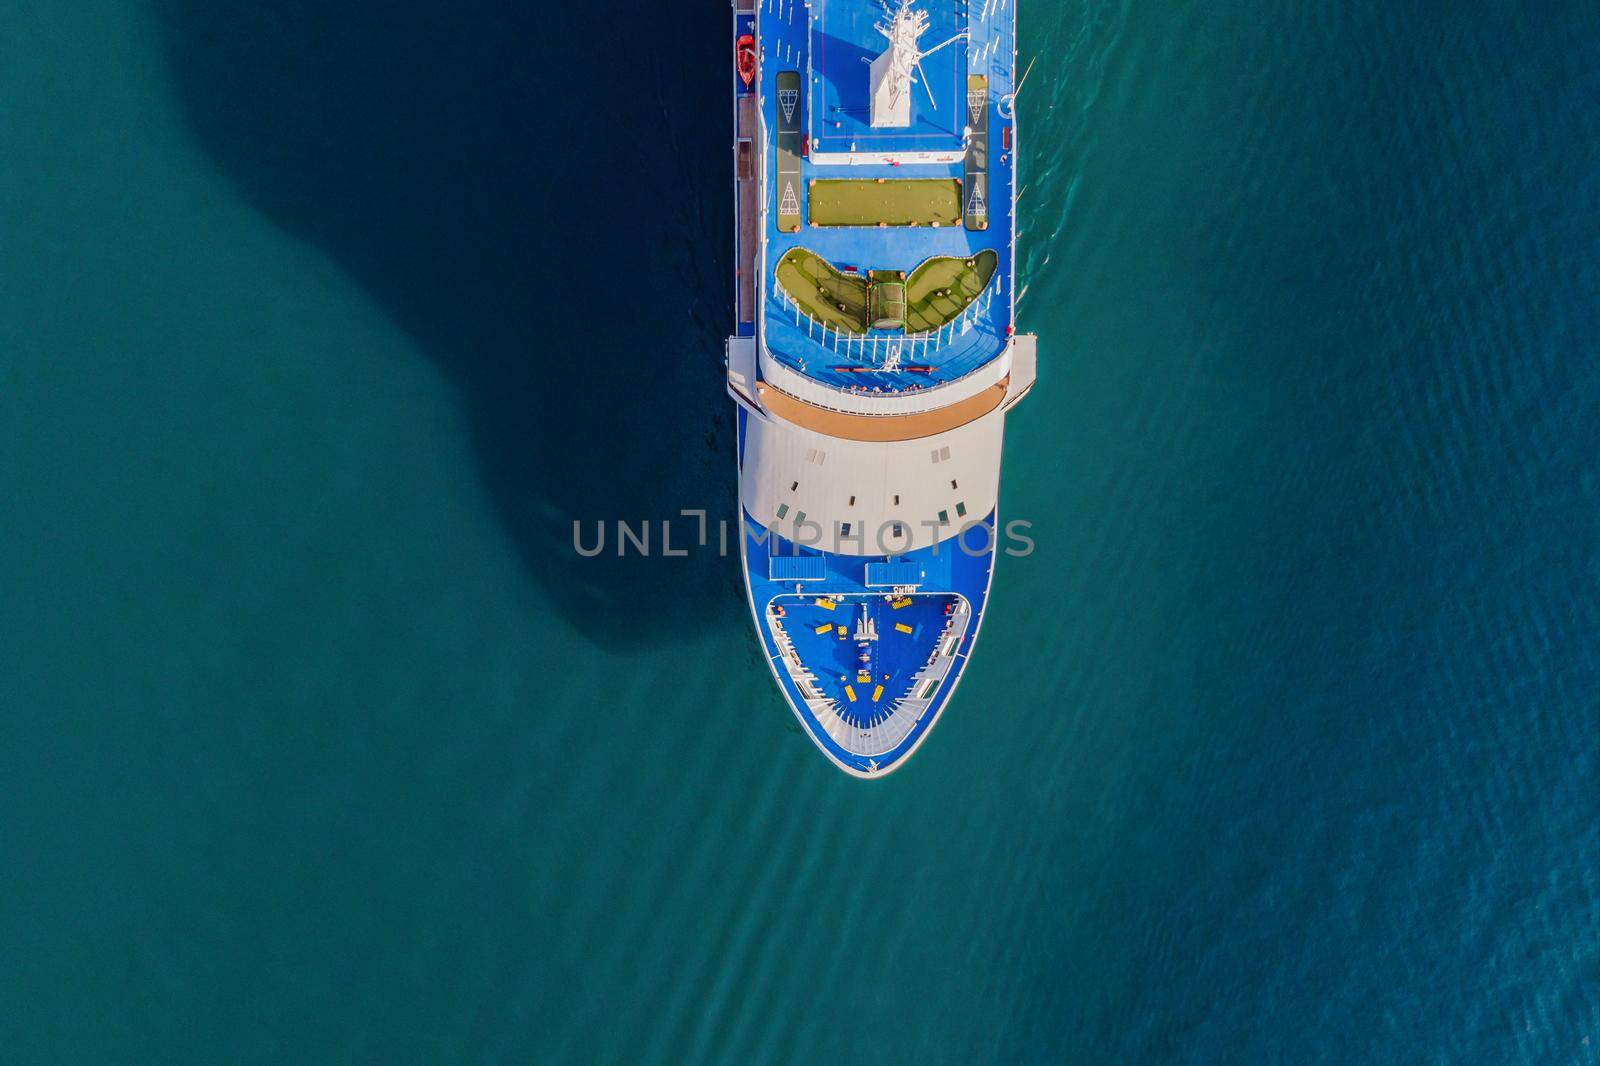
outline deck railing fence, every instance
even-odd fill
[[[873,366],[881,366],[920,362],[974,329],[984,326],[999,286],[988,288],[958,316],[936,330],[917,333],[858,333],[847,331],[812,317],[785,292],[780,284],[772,289],[786,316],[814,342],[831,352],[851,361]]]

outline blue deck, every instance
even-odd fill
[[[886,17],[878,3],[859,0],[812,0],[812,24],[807,41],[812,70],[807,127],[813,151],[831,153],[960,151],[962,140],[967,44],[961,39],[928,57],[921,65],[928,84],[912,87],[916,100],[909,129],[874,129],[870,124],[868,63],[884,50],[886,40],[873,26]],[[966,4],[945,2],[921,4],[930,17],[929,28],[921,43],[926,50],[968,30]]]
[[[904,608],[890,607],[884,589],[866,586],[868,564],[883,564],[890,557],[837,555],[800,547],[765,529],[746,513],[742,517],[746,580],[761,642],[786,698],[814,741],[837,761],[860,771],[886,771],[907,755],[933,725],[955,687],[981,624],[993,561],[994,513],[966,533],[973,555],[962,549],[954,539],[894,559],[907,561],[923,575],[924,583]],[[869,758],[842,749],[808,711],[805,700],[778,657],[779,649],[764,613],[773,601],[785,606],[784,627],[803,661],[817,676],[820,689],[838,704],[845,720],[865,726],[880,718],[895,700],[905,695],[913,677],[926,663],[945,621],[945,608],[960,596],[971,605],[973,615],[956,652],[957,664],[915,726],[892,750]],[[806,581],[799,595],[793,583],[769,579],[771,557],[797,553],[821,559],[826,571],[822,580]],[[870,612],[879,632],[869,664],[861,664],[853,630],[862,610]],[[817,597],[834,593],[847,598],[832,611],[815,605]],[[884,686],[879,701],[870,698],[877,685]],[[909,635],[894,628],[896,622],[912,627]],[[851,684],[857,698],[851,701],[843,690]],[[845,624],[848,633],[840,640],[836,626]],[[815,632],[824,622],[833,627],[826,633]],[[856,681],[864,667],[870,680]]]
[[[999,113],[998,100],[1011,92],[1014,24],[1012,0],[969,6],[956,0],[921,0],[932,21],[922,44],[930,48],[965,26],[971,39],[947,47],[924,62],[929,87],[939,96],[935,110],[921,84],[913,85],[912,130],[873,131],[866,125],[867,63],[885,44],[872,26],[884,11],[874,0],[814,0],[811,8],[797,0],[766,0],[759,17],[761,107],[767,117],[766,175],[776,174],[775,76],[792,69],[811,79],[804,97],[810,151],[801,162],[802,188],[815,178],[868,178],[963,177],[963,163],[894,163],[815,164],[810,153],[851,149],[829,137],[854,129],[857,151],[885,151],[889,141],[865,139],[911,133],[927,142],[904,141],[905,150],[960,150],[966,117],[965,83],[967,73],[988,77],[988,229],[972,232],[961,226],[940,228],[810,227],[788,235],[777,230],[773,188],[768,184],[761,333],[768,350],[784,365],[830,387],[862,392],[897,392],[947,383],[975,371],[1001,354],[1011,333],[1014,283],[1012,271],[1014,152],[1003,147],[1013,122]],[[966,322],[935,339],[914,342],[898,331],[876,331],[854,338],[825,335],[783,299],[772,276],[773,265],[796,245],[806,248],[839,265],[908,271],[933,256],[968,256],[987,248],[999,253],[999,267]],[[928,371],[858,372],[837,367],[879,367],[897,345],[902,362],[927,367]]]
[[[946,609],[956,598],[942,594],[913,596],[902,608],[892,608],[883,595],[848,600],[833,609],[822,608],[809,593],[776,597],[785,611],[784,624],[801,658],[819,677],[822,689],[839,704],[846,720],[865,727],[884,715],[893,702],[907,694],[915,675],[926,663],[946,619]],[[869,644],[868,662],[861,663],[858,643],[852,638],[857,619],[864,613],[871,617],[879,630],[879,639]],[[911,626],[909,635],[895,629],[897,623]],[[843,692],[848,684],[857,697],[853,702]],[[878,699],[871,698],[879,686],[883,691]],[[815,631],[822,625],[830,627],[823,634]],[[837,632],[839,626],[846,627],[843,636]],[[864,673],[867,681],[855,680]]]

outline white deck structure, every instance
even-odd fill
[[[997,506],[1004,414],[997,409],[970,423],[936,435],[898,442],[857,441],[826,436],[776,417],[755,417],[748,419],[745,467],[740,482],[741,503],[748,513],[784,537],[841,554],[866,556],[904,553],[949,539],[966,523],[986,516]]]

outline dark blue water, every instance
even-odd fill
[[[907,768],[873,785],[839,775],[798,734],[756,654],[731,559],[574,559],[570,521],[732,511],[732,436],[717,354],[731,315],[726,12],[717,5],[350,4],[79,0],[0,7],[0,1043],[6,1061],[1600,1063],[1600,76],[1600,13],[1592,6],[1128,4],[1024,2],[1023,53],[1040,57],[1023,95],[1023,326],[1041,335],[1041,383],[1009,424],[1004,508],[1033,522],[1037,553],[1000,569],[980,652],[938,729]]]

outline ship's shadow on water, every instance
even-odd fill
[[[726,9],[715,5],[547,5],[515,0],[414,4],[285,0],[243,7],[206,0],[157,0],[156,9],[177,93],[193,136],[223,174],[278,226],[326,251],[428,355],[457,388],[467,411],[482,480],[528,569],[574,626],[596,641],[621,649],[742,621],[735,562],[706,552],[679,559],[575,555],[571,524],[665,519],[683,508],[706,508],[715,519],[735,513],[732,410],[721,385],[721,343],[731,324],[730,55]]]

